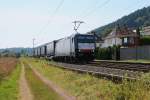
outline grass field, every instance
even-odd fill
[[[27,63],[29,63],[48,79],[65,90],[72,95],[78,98],[76,99],[79,100],[149,100],[150,96],[150,74],[143,75],[143,77],[136,81],[129,81],[125,80],[121,83],[117,84],[104,78],[97,78],[91,75],[87,74],[83,74],[55,67],[51,65],[48,65],[48,61],[36,59],[28,58],[21,58],[20,60],[24,62],[25,66],[25,75],[30,88],[35,100],[62,100],[62,98],[38,78],[28,65]],[[19,100],[19,81],[21,65],[18,61],[17,59],[9,58],[1,58],[0,61],[0,70],[2,75],[2,79],[0,85],[0,100]]]
[[[18,60],[15,58],[7,57],[3,57],[5,58],[0,58],[0,83],[2,79],[6,77],[5,76],[9,75],[16,66]]]
[[[28,65],[29,64],[24,63],[26,67],[25,68],[25,75],[30,88],[32,93],[33,93],[34,99],[35,100],[63,100],[58,94],[42,82],[35,74]]]
[[[2,82],[1,80],[0,89],[0,100],[18,100],[19,96],[19,87],[18,87],[19,85],[18,80],[19,82],[20,70],[20,63],[19,63],[16,65],[15,65],[13,61],[12,65],[13,63],[15,66],[13,66],[14,71],[13,69],[8,66],[6,66],[9,71],[7,69],[6,74],[4,72],[2,73],[6,75],[8,71],[10,74],[6,76],[5,75],[5,79],[4,76]],[[8,65],[10,64],[8,61],[7,63],[9,63]],[[2,69],[2,66],[1,67]],[[15,67],[15,70],[14,68]]]
[[[82,100],[100,100],[98,99],[107,100],[145,100],[149,100],[150,96],[150,85],[146,83],[150,80],[150,76],[148,73],[147,76],[143,76],[143,78],[139,81],[128,81],[124,80],[121,84],[116,84],[112,82],[105,79],[103,79],[97,78],[91,75],[85,74],[81,74],[74,72],[58,68],[52,66],[47,64],[47,61],[43,60],[34,60],[30,58],[31,59],[25,59],[29,62],[40,72],[46,77],[51,80],[56,84],[60,86],[69,92],[73,95],[77,97],[77,99]]]

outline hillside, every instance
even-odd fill
[[[146,8],[145,7],[142,9],[140,9],[128,15],[121,18],[116,21],[113,22],[109,24],[98,28],[92,31],[95,31],[97,35],[101,35],[104,36],[108,33],[118,24],[122,25],[126,24],[128,27],[133,28],[144,26],[146,26],[150,25],[150,6]]]

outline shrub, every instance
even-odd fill
[[[140,45],[150,45],[150,37],[141,37],[140,40]]]
[[[96,51],[95,55],[96,59],[105,60],[119,59],[120,59],[120,46],[115,47],[114,45],[113,47],[103,48],[96,48]],[[115,50],[116,52],[116,59],[115,56]]]

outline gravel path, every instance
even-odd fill
[[[33,100],[33,96],[27,83],[27,80],[25,78],[25,70],[24,65],[22,62],[22,67],[20,79],[19,85],[20,91],[20,100]]]
[[[59,87],[51,81],[48,79],[44,77],[46,76],[44,76],[37,71],[30,63],[29,65],[33,71],[45,84],[51,88],[57,93],[65,99],[63,100],[75,100],[77,99],[73,96],[72,96],[65,91],[63,89]]]

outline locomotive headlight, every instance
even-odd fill
[[[79,49],[78,51],[80,52],[82,50]]]

